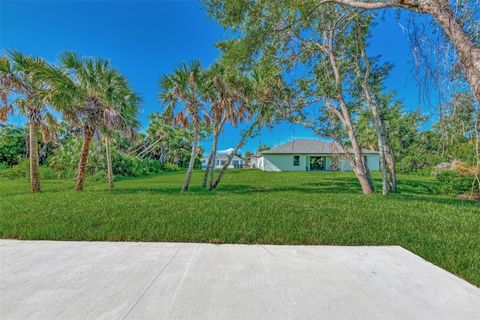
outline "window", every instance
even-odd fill
[[[299,166],[300,164],[300,157],[298,156],[293,156],[293,165],[295,166]]]

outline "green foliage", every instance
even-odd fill
[[[445,170],[436,175],[439,182],[438,188],[438,192],[444,194],[451,194],[455,195],[467,193],[471,192],[472,188],[472,182],[474,178],[472,174],[462,174],[456,170]],[[474,192],[480,192],[477,190]]]
[[[178,166],[178,165],[168,163],[163,166],[163,170],[166,172],[173,172],[180,171],[183,169]]]
[[[144,176],[152,174],[161,172],[161,166],[158,160],[144,159],[119,152],[115,151],[112,154],[113,173],[117,176]]]
[[[56,171],[61,178],[71,178],[75,177],[81,149],[82,145],[82,141],[79,137],[69,136],[63,142],[54,152],[49,158],[48,165]],[[144,159],[136,156],[130,155],[115,148],[112,148],[112,163],[114,175],[123,176],[143,176],[161,172],[162,168],[158,160]],[[93,140],[89,153],[89,159],[87,166],[86,173],[90,175],[101,174],[105,175],[107,170],[106,160],[105,156],[104,145],[100,144],[98,140]]]
[[[150,122],[147,129],[146,146],[144,150],[140,150],[139,152],[146,150],[145,153],[150,157],[158,160],[163,166],[172,165],[182,168],[187,168],[191,152],[191,147],[194,140],[194,130],[190,127],[184,128],[179,125],[173,123],[164,115],[158,113],[154,113],[149,116]]]
[[[13,179],[29,179],[29,159],[25,159],[17,164],[11,167],[0,168],[0,178]],[[51,168],[46,166],[40,166],[40,177],[43,179],[57,179],[62,177],[58,172]]]
[[[25,157],[26,151],[26,134],[24,130],[20,128],[6,126],[4,127],[0,127],[0,163],[1,163],[7,166],[12,166],[17,164]]]
[[[0,170],[0,177],[4,178],[13,179],[23,178],[28,179],[29,175],[29,162],[28,160],[24,160],[11,167],[4,169]]]
[[[82,146],[82,139],[73,135],[68,135],[62,142],[53,152],[48,159],[48,166],[52,168],[58,173],[60,178],[73,178],[76,176],[77,168],[80,157],[80,153]],[[95,173],[104,166],[104,162],[100,147],[97,140],[93,140],[90,148],[89,155],[89,161],[87,162],[86,173],[87,174],[91,175]]]

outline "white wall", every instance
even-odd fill
[[[299,155],[300,162],[299,166],[293,166],[293,154],[286,155],[276,154],[266,154],[257,159],[257,168],[266,171],[307,171],[309,166],[309,156],[319,156],[315,154],[309,155]],[[371,171],[379,171],[379,156],[375,154],[371,155],[367,155],[367,165]],[[340,162],[339,171],[353,171],[349,161],[343,156],[339,154],[338,161]],[[331,170],[332,157],[327,155],[326,158],[326,171]]]
[[[379,155],[377,154],[371,154],[367,155],[367,165],[370,171],[379,171]]]
[[[262,157],[263,159],[263,169],[261,170],[268,171],[306,171],[306,155],[299,155],[299,166],[293,166],[294,159],[294,155],[283,155],[271,154],[267,154]]]

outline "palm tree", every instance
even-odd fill
[[[249,74],[239,78],[235,85],[239,94],[239,102],[243,109],[241,114],[249,114],[246,119],[250,122],[240,135],[240,139],[227,159],[210,189],[217,188],[233,158],[244,144],[248,138],[258,133],[261,128],[265,126],[271,127],[273,123],[285,116],[284,114],[291,104],[291,91],[286,85],[282,78],[280,68],[275,64],[273,59],[264,58],[254,66],[253,71]],[[244,119],[243,115],[240,119]]]
[[[32,192],[40,192],[40,186],[38,140],[39,127],[41,128],[44,142],[56,133],[48,128],[56,125],[55,118],[47,111],[48,92],[48,88],[38,75],[38,70],[48,65],[44,60],[32,56],[28,56],[18,51],[10,50],[7,55],[0,57],[0,97],[2,101],[2,105],[0,108],[0,121],[6,121],[9,115],[16,110],[28,117],[29,137],[29,151],[30,171],[29,175]]]
[[[216,155],[219,137],[226,121],[236,126],[245,119],[246,111],[246,103],[244,102],[242,93],[243,87],[240,83],[240,79],[235,72],[230,72],[222,63],[217,62],[207,71],[206,90],[206,100],[210,102],[209,117],[211,120],[213,132],[213,139],[211,151],[208,159],[203,181],[203,187],[206,187],[208,176],[210,174],[209,190],[213,190]]]
[[[167,107],[164,112],[169,118],[173,119],[184,127],[192,126],[194,133],[194,140],[192,144],[191,154],[185,180],[182,187],[181,192],[185,192],[188,189],[197,155],[197,149],[200,138],[200,133],[203,119],[209,126],[209,120],[203,99],[205,91],[205,75],[198,60],[190,63],[184,63],[177,67],[172,74],[163,76],[160,81],[160,99],[163,103],[167,103]],[[181,109],[175,115],[175,109],[181,104]]]
[[[117,123],[113,126],[116,130],[120,130],[129,138],[133,138],[136,130],[140,126],[137,117],[139,109],[138,107],[140,99],[133,91],[130,87],[127,81],[123,76],[116,74],[116,76],[111,78],[112,82],[111,86],[112,90],[110,90],[107,99],[111,107],[118,111],[120,116]],[[113,167],[111,153],[111,142],[114,131],[110,125],[110,127],[103,125],[101,127],[102,134],[104,138],[107,164],[107,174],[109,187],[113,190],[114,184]]]
[[[45,69],[43,77],[48,81],[51,88],[51,103],[61,107],[64,113],[64,117],[74,125],[81,127],[83,131],[83,143],[77,171],[76,191],[83,190],[85,175],[91,141],[98,130],[113,131],[121,127],[123,102],[119,104],[121,97],[125,92],[125,82],[111,66],[108,60],[88,58],[83,58],[73,52],[64,52],[60,58],[61,68],[53,68]]]

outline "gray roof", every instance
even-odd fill
[[[341,146],[336,143],[323,141],[314,139],[297,139],[278,146],[274,148],[260,152],[263,154],[322,154],[339,153],[343,153]],[[363,153],[368,154],[378,154],[378,151],[362,149]],[[350,148],[348,152],[353,152]]]
[[[229,153],[219,152],[217,152],[216,155],[216,160],[227,160],[229,156]],[[233,160],[243,160],[242,158],[236,155],[234,155],[232,159]],[[207,160],[208,158],[208,156],[204,156],[203,158],[202,156],[202,160]]]

